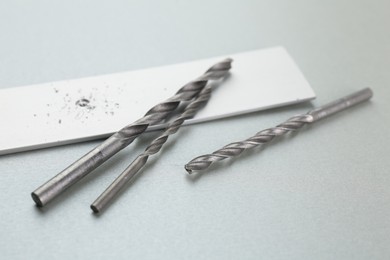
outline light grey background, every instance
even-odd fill
[[[89,205],[94,199],[156,134],[147,134],[69,191],[61,198],[43,210],[37,209],[30,198],[30,192],[99,143],[91,142],[5,156],[0,156],[0,185],[2,205],[0,211],[0,259],[132,259],[390,259],[390,253],[390,130],[389,102],[390,94],[390,1],[191,1],[9,1],[0,1],[0,84],[2,88],[150,67],[278,45],[284,45],[300,67],[319,98],[311,103],[186,127],[170,141],[158,158],[153,158],[136,182],[99,218],[90,213]],[[212,151],[229,142],[246,138],[261,129],[273,126],[292,115],[306,111],[314,105],[319,105],[367,86],[371,86],[375,95],[372,101],[306,128],[300,134],[279,140],[262,151],[246,153],[238,160],[221,164],[195,179],[185,176],[183,165],[195,156]]]

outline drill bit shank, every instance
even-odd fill
[[[211,154],[203,155],[195,158],[185,165],[186,171],[190,174],[194,171],[201,171],[207,169],[212,164],[218,161],[238,156],[244,151],[260,145],[268,143],[278,136],[284,135],[290,132],[300,130],[304,125],[312,123],[336,113],[367,100],[371,98],[373,94],[371,89],[367,88],[340,99],[308,112],[307,114],[300,115],[291,117],[291,118],[275,127],[263,130],[248,139],[242,141],[231,143],[216,151]]]
[[[200,77],[195,80],[190,82],[181,88],[175,95],[163,102],[153,107],[146,113],[144,117],[123,128],[64,170],[34,191],[31,195],[36,204],[41,207],[45,205],[99,166],[115,154],[130,144],[151,125],[161,122],[177,108],[181,102],[189,101],[196,97],[205,87],[209,80],[218,80],[224,77],[230,71],[232,59],[226,59],[214,65],[210,68]]]

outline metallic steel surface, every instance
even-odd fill
[[[211,95],[211,87],[207,85],[201,92],[197,98],[188,105],[180,116],[168,125],[164,132],[158,137],[152,141],[150,145],[146,148],[144,152],[137,157],[114,181],[91,205],[91,209],[96,213],[100,213],[102,209],[108,206],[112,200],[125,185],[136,176],[140,169],[146,164],[149,157],[150,156],[159,152],[163,146],[167,141],[169,136],[175,134],[179,129],[185,120],[192,118],[208,101]]]
[[[307,124],[312,123],[348,108],[354,105],[370,99],[373,94],[370,88],[366,88],[325,105],[311,111],[306,114],[294,116],[275,127],[263,130],[251,137],[245,140],[231,143],[216,151],[211,154],[203,155],[195,158],[185,165],[186,171],[190,174],[194,171],[201,171],[206,169],[215,162],[238,156],[244,151],[255,147],[264,144],[271,142],[275,137],[287,134],[287,133],[298,130]]]
[[[163,102],[153,107],[146,113],[144,117],[125,127],[116,133],[64,170],[34,191],[31,195],[37,206],[42,207],[59,195],[72,185],[76,183],[111,157],[131,143],[151,125],[161,122],[177,108],[181,102],[189,101],[196,97],[205,87],[209,80],[217,80],[222,78],[230,71],[232,59],[226,59],[209,68],[203,75],[183,86],[175,95]]]

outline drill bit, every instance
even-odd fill
[[[371,98],[373,94],[370,88],[366,88],[340,99],[308,112],[308,113],[291,117],[291,118],[275,127],[263,130],[251,137],[245,140],[231,143],[216,151],[211,154],[203,155],[195,158],[185,165],[186,171],[190,174],[194,171],[201,171],[206,169],[215,162],[230,158],[236,157],[246,150],[251,149],[260,145],[268,143],[278,136],[284,135],[290,132],[300,130],[304,125],[312,123],[348,108],[349,107],[367,100]]]
[[[232,59],[226,59],[209,68],[202,76],[188,83],[178,90],[175,95],[163,102],[153,107],[140,119],[131,124],[126,126],[99,145],[54,177],[34,191],[31,195],[37,206],[41,207],[45,205],[88,174],[106,161],[115,154],[130,144],[151,125],[157,124],[165,119],[178,107],[180,103],[190,101],[196,97],[205,87],[210,80],[217,80],[221,79],[227,75],[231,67]]]
[[[94,213],[100,213],[102,209],[109,205],[112,200],[127,183],[132,180],[148,161],[149,156],[153,155],[159,152],[167,141],[169,137],[177,132],[185,120],[192,118],[208,101],[211,95],[211,87],[207,86],[200,92],[199,96],[188,105],[180,116],[170,123],[169,124],[162,134],[152,141],[148,147],[125,169],[103,193],[92,203],[91,208]]]

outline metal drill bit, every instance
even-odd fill
[[[189,101],[196,97],[205,87],[209,80],[218,80],[223,78],[230,71],[232,59],[226,59],[209,68],[203,75],[183,86],[175,95],[163,102],[153,107],[146,113],[144,117],[125,127],[110,137],[74,163],[44,184],[37,189],[31,194],[33,199],[37,206],[42,207],[59,195],[72,185],[76,183],[111,157],[131,143],[151,125],[159,123],[165,119],[183,102]]]
[[[201,92],[197,98],[188,105],[180,116],[169,124],[162,134],[151,142],[149,146],[145,150],[145,151],[136,158],[114,181],[91,205],[91,209],[96,213],[100,213],[102,209],[106,207],[118,193],[128,182],[134,178],[147,162],[149,157],[150,156],[159,152],[170,136],[176,133],[184,122],[184,121],[193,117],[209,100],[211,95],[211,87],[207,85]]]
[[[367,88],[349,95],[311,111],[306,114],[294,116],[283,123],[276,126],[276,127],[263,130],[251,137],[245,140],[231,143],[216,151],[211,154],[203,155],[195,158],[185,165],[186,171],[190,174],[194,171],[201,171],[206,169],[215,162],[230,158],[236,157],[246,150],[251,149],[257,146],[271,142],[275,137],[284,135],[290,132],[300,130],[304,125],[312,123],[348,108],[371,98],[373,94],[371,89]]]

